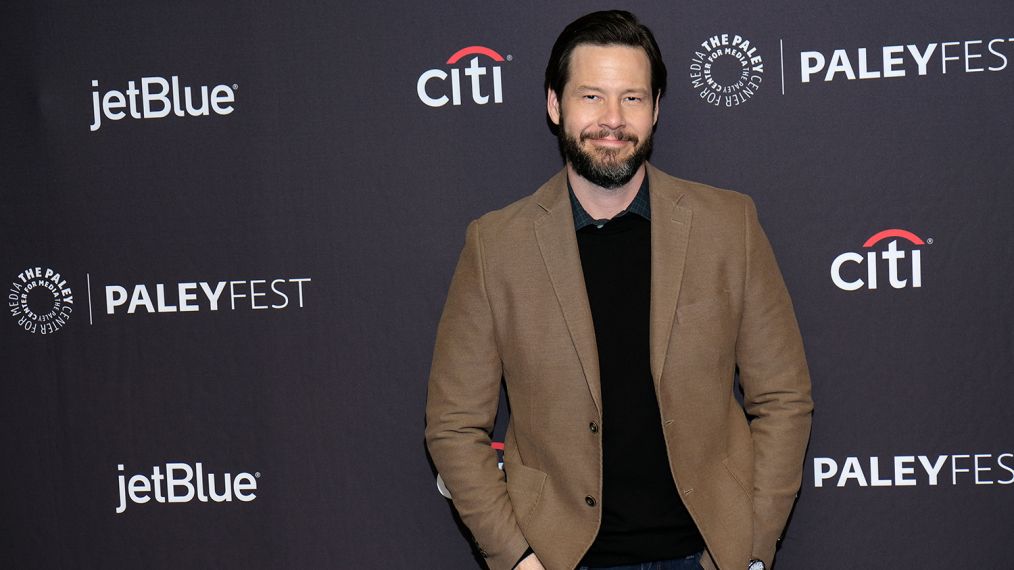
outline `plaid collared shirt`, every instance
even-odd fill
[[[648,189],[648,177],[645,176],[641,186],[630,205],[624,210],[615,215],[613,219],[626,215],[628,213],[636,214],[650,221],[650,203]],[[591,217],[582,206],[576,197],[568,179],[568,190],[570,198],[575,226],[575,230],[579,230],[586,226],[593,225],[601,229],[610,219],[604,219],[599,220]]]

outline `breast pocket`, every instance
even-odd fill
[[[723,291],[696,298],[691,302],[677,306],[675,332],[670,349],[671,353],[677,354],[683,363],[698,373],[706,371],[725,371],[734,359],[734,350],[738,327],[738,318],[734,313],[729,294]]]
[[[676,314],[677,321],[681,324],[693,323],[700,321],[708,322],[718,319],[728,319],[731,312],[729,291],[719,291],[712,294],[700,296],[688,302],[678,304]]]

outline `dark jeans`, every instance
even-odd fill
[[[702,568],[699,562],[703,554],[703,551],[688,556],[684,558],[640,563],[635,564],[605,567],[594,567],[582,566],[577,570],[699,570]]]

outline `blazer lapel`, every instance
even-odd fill
[[[651,229],[650,356],[652,374],[657,388],[661,379],[666,358],[684,271],[692,217],[692,209],[678,205],[682,194],[677,186],[649,164],[647,167],[652,220]]]
[[[565,169],[537,191],[535,198],[544,213],[535,220],[534,226],[539,247],[576,351],[581,363],[585,378],[596,407],[601,415],[599,366],[594,328],[577,242],[573,218],[566,181]]]

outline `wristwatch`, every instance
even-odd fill
[[[763,561],[756,559],[750,561],[749,565],[747,570],[766,570],[766,566]]]

